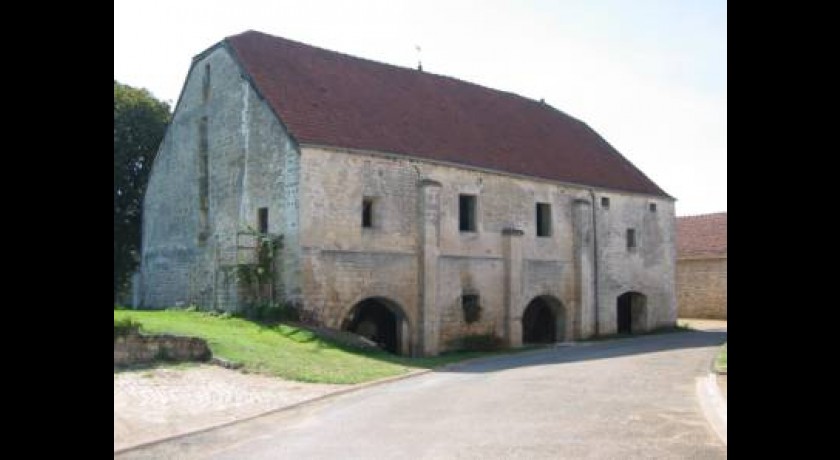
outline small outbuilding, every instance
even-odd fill
[[[676,286],[679,318],[692,318],[727,319],[727,212],[713,214],[679,217],[677,221],[677,253]]]

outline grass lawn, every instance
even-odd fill
[[[240,318],[213,316],[205,313],[169,310],[163,311],[142,311],[114,310],[115,320],[129,317],[142,323],[142,332],[148,334],[160,334],[165,333],[205,338],[214,356],[243,364],[244,370],[305,382],[353,384],[403,374],[417,368],[431,368],[475,357],[495,354],[486,352],[457,352],[429,358],[411,358],[392,355],[383,351],[362,351],[349,348],[319,338],[309,331],[287,325],[267,326]]]
[[[724,343],[715,361],[715,367],[717,371],[721,372],[727,372],[727,343]]]

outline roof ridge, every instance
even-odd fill
[[[721,212],[708,213],[696,214],[680,216],[677,216],[678,219],[695,218],[709,217],[712,216],[725,215],[727,214],[726,210]]]
[[[426,76],[444,79],[452,80],[458,83],[468,85],[492,92],[504,94],[523,99],[539,106],[544,106],[552,109],[558,112],[562,115],[585,125],[586,123],[579,119],[551,105],[543,100],[539,100],[528,97],[512,91],[504,90],[473,82],[454,76],[435,73],[424,70],[420,70],[410,67],[406,67],[365,57],[352,55],[347,53],[326,48],[283,37],[278,36],[255,30],[251,29],[241,33],[225,37],[224,42],[232,38],[249,34],[257,34],[274,39],[281,40],[302,46],[337,55],[357,61],[365,61],[375,65],[379,65],[392,68],[396,70],[408,72],[412,74],[421,73]],[[218,43],[208,48],[208,50],[218,45]]]

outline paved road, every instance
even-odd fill
[[[708,374],[710,361],[725,338],[725,332],[685,332],[559,347],[477,362],[446,372],[437,372],[359,391],[298,408],[123,454],[115,458],[310,459],[392,459],[599,458],[726,458],[726,447],[718,440],[703,417],[695,394],[695,378]]]

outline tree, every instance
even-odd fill
[[[156,99],[147,90],[135,88],[120,83],[115,80],[114,85],[114,301],[127,287],[131,275],[138,265],[141,240],[142,212],[143,198],[151,167],[171,116],[169,104]]]

